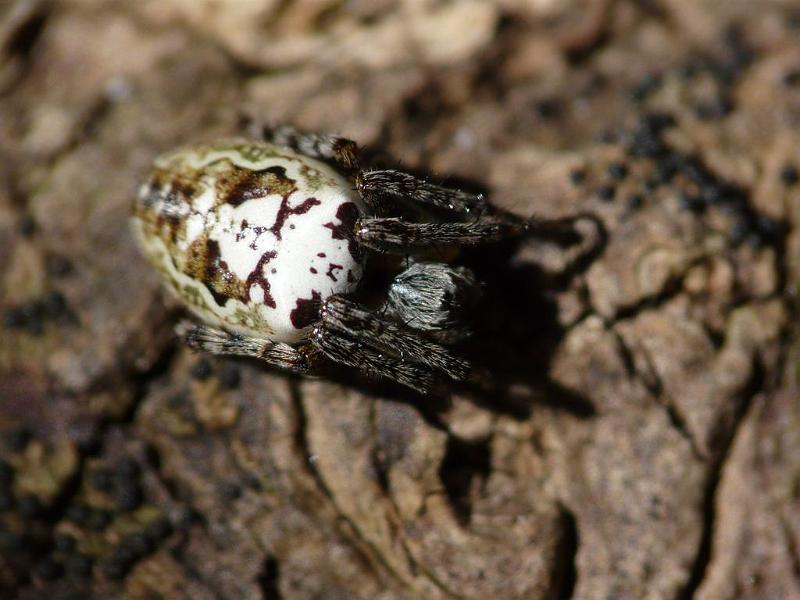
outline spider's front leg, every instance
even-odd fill
[[[200,325],[184,320],[175,327],[176,334],[192,349],[205,351],[217,355],[228,355],[245,356],[260,359],[271,365],[287,371],[299,374],[308,374],[310,370],[309,357],[288,344],[245,335],[232,334],[222,330],[205,325]]]
[[[450,245],[467,246],[497,241],[527,233],[530,229],[530,224],[524,220],[493,218],[480,219],[474,222],[408,222],[400,218],[363,217],[357,220],[354,227],[354,237],[361,244],[377,251],[400,254],[406,254],[411,250]]]
[[[346,297],[334,295],[324,301],[320,312],[321,318],[314,328],[311,341],[331,360],[381,376],[389,378],[424,393],[428,392],[435,384],[438,372],[458,381],[465,379],[470,371],[470,365],[466,360],[456,357],[446,348],[411,332],[406,332],[399,325],[372,312]]]
[[[407,203],[411,202],[424,207],[434,207],[465,217],[482,215],[487,207],[485,200],[481,194],[473,194],[432,184],[407,173],[395,170],[372,170],[359,172],[356,178],[356,186],[363,199],[374,212],[382,213],[382,206],[387,199],[399,203]]]
[[[251,135],[258,137],[279,146],[286,146],[305,156],[322,160],[333,164],[346,173],[354,173],[359,169],[358,146],[354,141],[346,138],[330,135],[306,133],[290,126],[284,125],[273,127],[253,121],[247,127]]]
[[[359,219],[354,226],[354,238],[363,245],[377,251],[404,254],[414,250],[445,245],[473,245],[495,241],[528,232],[531,223],[510,214],[500,213],[486,215],[488,207],[482,195],[469,193],[432,184],[403,172],[392,170],[360,171],[356,176],[356,187],[373,214]],[[391,217],[373,216],[391,214],[391,208],[398,205],[415,207],[419,209],[436,209],[445,215],[442,220],[414,222],[395,216]]]

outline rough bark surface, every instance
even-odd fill
[[[800,341],[797,315],[800,263],[800,11],[790,1],[568,0],[564,2],[324,0],[118,2],[24,0],[0,3],[0,548],[0,596],[28,598],[344,598],[711,599],[800,597]],[[486,284],[487,304],[479,316],[472,358],[499,383],[484,394],[456,390],[445,400],[426,399],[343,372],[339,381],[293,379],[251,362],[194,355],[176,343],[170,330],[180,312],[162,298],[157,275],[138,255],[126,223],[132,195],[155,154],[183,143],[232,135],[242,112],[309,130],[339,133],[434,179],[487,189],[494,204],[528,217],[589,216],[584,245],[535,238],[466,256]]]

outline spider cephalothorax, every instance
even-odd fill
[[[356,144],[343,138],[302,134],[288,126],[264,131],[263,141],[237,139],[182,148],[159,157],[148,181],[141,186],[133,211],[133,228],[142,250],[163,276],[166,285],[203,324],[181,323],[177,330],[190,346],[217,354],[250,355],[292,372],[313,373],[328,360],[398,381],[423,393],[429,390],[439,375],[462,381],[471,371],[467,361],[454,355],[446,345],[466,335],[465,310],[477,294],[476,280],[468,269],[425,259],[426,250],[451,245],[472,245],[524,232],[528,223],[505,216],[490,215],[483,197],[434,185],[397,170],[361,170]],[[359,286],[371,252],[402,254],[410,258],[377,303],[368,299]]]

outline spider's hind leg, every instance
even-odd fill
[[[245,356],[260,359],[271,365],[290,372],[301,374],[307,374],[309,370],[308,360],[306,356],[293,347],[287,344],[239,334],[232,334],[222,330],[204,325],[200,325],[184,320],[175,327],[176,334],[192,349],[205,351],[217,355],[230,355]]]
[[[406,331],[398,324],[386,319],[343,296],[334,295],[325,300],[321,309],[321,319],[314,329],[311,341],[330,359],[371,373],[389,378],[424,393],[434,386],[439,373],[457,381],[463,380],[469,375],[470,366],[467,361],[455,356],[445,347],[411,332]]]

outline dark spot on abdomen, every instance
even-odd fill
[[[332,281],[337,282],[338,280],[334,273],[335,271],[343,269],[343,266],[338,264],[333,263],[329,263],[329,267],[326,274]]]
[[[320,293],[316,291],[312,291],[312,297],[309,299],[298,299],[296,302],[296,308],[291,311],[290,318],[293,325],[296,329],[302,329],[314,323],[319,317],[319,311],[321,304],[321,297]]]
[[[341,222],[337,223],[329,222],[323,226],[331,230],[332,239],[346,240],[348,245],[348,249],[353,259],[360,262],[361,254],[360,249],[354,238],[353,233],[354,226],[360,214],[357,206],[352,202],[344,202],[338,208],[336,214],[336,218]]]
[[[268,262],[277,256],[277,251],[268,251],[261,256],[256,266],[248,276],[245,285],[245,296],[248,303],[251,299],[250,294],[251,285],[257,284],[262,288],[264,297],[263,304],[271,308],[275,308],[276,304],[274,299],[271,294],[271,286],[269,281],[264,274],[264,269]]]

